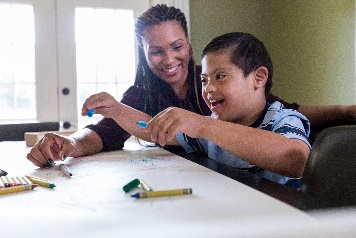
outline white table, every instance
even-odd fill
[[[57,186],[53,189],[38,187],[31,191],[0,196],[2,221],[0,228],[1,237],[196,237],[238,237],[281,236],[323,230],[323,224],[318,217],[306,213],[227,177],[159,148],[144,148],[128,142],[123,150],[78,158],[68,158],[65,162],[74,174],[71,178],[64,175],[60,170],[52,168],[39,169],[25,158],[30,148],[26,147],[24,142],[0,142],[0,149],[3,155],[0,161],[1,168],[7,171],[9,176],[18,176],[31,175],[48,179]],[[132,198],[130,195],[141,190],[137,189],[127,193],[122,190],[122,186],[136,178],[143,179],[155,190],[186,188],[192,187],[193,195],[139,199]]]

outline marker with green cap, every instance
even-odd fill
[[[126,193],[133,189],[134,188],[138,187],[140,184],[141,183],[139,179],[134,179],[134,180],[130,182],[123,187],[123,189]]]

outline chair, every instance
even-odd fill
[[[343,206],[356,205],[356,125],[345,125],[341,126],[336,126],[327,128],[321,131],[314,141],[312,150],[309,157],[302,180],[301,190],[314,196],[326,199],[331,201],[339,206]]]
[[[309,142],[310,142],[312,146],[314,142],[320,133],[322,131],[327,128],[332,127],[346,125],[356,125],[356,119],[341,119],[339,120],[333,121],[333,122],[320,125],[311,125],[311,129],[309,137]]]
[[[23,141],[24,139],[24,133],[27,132],[32,132],[53,131],[58,131],[60,127],[60,123],[58,122],[35,122],[33,123],[22,123],[4,124],[0,124],[0,141]]]

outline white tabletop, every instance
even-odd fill
[[[0,160],[1,168],[7,171],[9,176],[18,176],[31,175],[48,179],[57,186],[53,189],[38,186],[35,190],[0,196],[1,216],[6,221],[1,224],[0,234],[7,234],[1,237],[58,237],[64,235],[68,237],[231,237],[239,236],[256,237],[268,234],[283,234],[283,232],[302,231],[301,227],[320,227],[320,220],[308,214],[234,180],[159,148],[145,148],[129,143],[120,151],[101,153],[87,157],[69,158],[64,162],[73,172],[73,177],[68,177],[56,168],[40,169],[25,159],[28,149],[23,142],[0,142],[0,149],[4,155]],[[122,189],[123,186],[136,178],[143,179],[155,190],[192,188],[192,195],[139,199],[133,198],[129,195],[142,190],[135,189],[126,194]]]

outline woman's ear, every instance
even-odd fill
[[[264,87],[267,81],[268,77],[268,69],[266,67],[262,66],[255,70],[255,87],[257,88]]]

